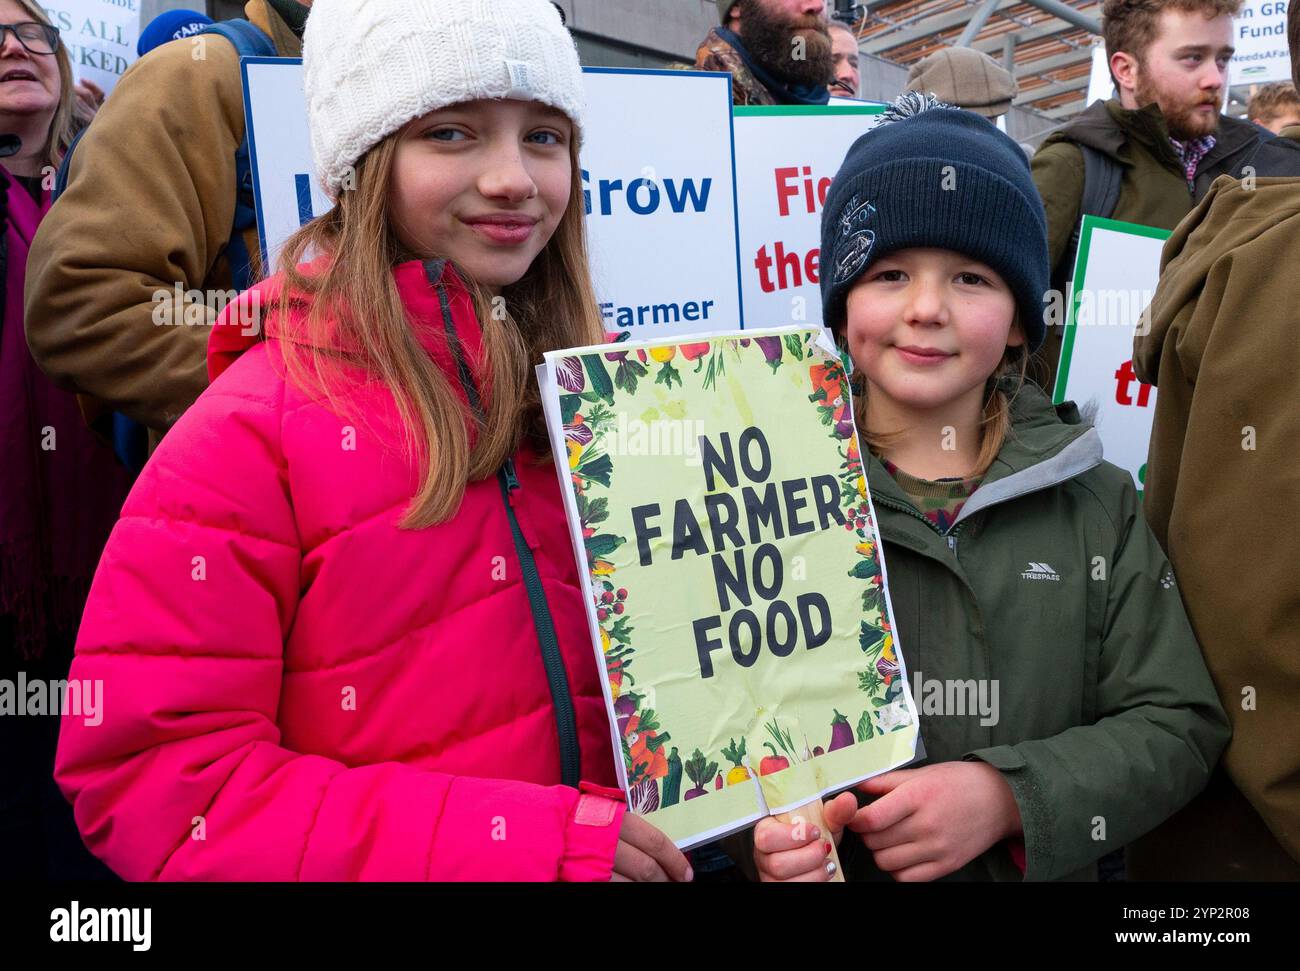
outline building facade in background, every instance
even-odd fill
[[[558,0],[574,37],[583,65],[651,69],[662,68],[671,63],[693,63],[698,44],[719,20],[715,0]],[[907,67],[864,53],[861,57],[861,97],[867,100],[890,101],[901,92],[907,80]],[[217,20],[242,16],[243,4],[234,0],[142,0],[142,20],[146,23],[164,9],[179,8],[201,9]],[[1007,132],[1019,141],[1031,141],[1060,122],[1017,107],[1006,115]]]

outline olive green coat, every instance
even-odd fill
[[[945,535],[919,514],[876,457],[870,459],[869,482],[882,538],[899,648],[921,712],[922,738],[929,761],[980,759],[1001,771],[1015,796],[1024,825],[1027,879],[1095,879],[1095,861],[1160,823],[1202,789],[1229,736],[1227,722],[1187,619],[1169,564],[1145,522],[1131,476],[1102,459],[1100,439],[1069,403],[1054,409],[1036,385],[1028,384],[1013,401],[1013,431],[986,476]],[[925,714],[924,697],[930,680],[983,682],[998,685],[996,721],[974,713]],[[1021,879],[1006,845],[997,845],[954,875],[953,879]],[[881,877],[861,846],[847,848],[845,867],[850,879]]]

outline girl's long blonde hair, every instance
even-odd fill
[[[59,166],[76,133],[77,127],[73,111],[75,97],[73,73],[67,47],[60,35],[60,41],[53,55],[32,55],[37,56],[55,56],[60,80],[60,95],[41,152],[42,165],[55,169]],[[32,20],[50,26],[54,26],[42,8],[31,0],[15,0]]]
[[[519,282],[501,288],[502,301],[490,302],[480,287],[456,267],[470,290],[482,333],[482,357],[470,362],[472,371],[484,376],[481,418],[470,411],[414,333],[394,280],[393,267],[409,260],[437,257],[406,252],[393,232],[388,204],[399,131],[379,142],[355,165],[355,188],[343,190],[334,209],[303,226],[284,245],[280,258],[284,279],[278,306],[286,326],[293,293],[309,295],[313,301],[299,334],[284,333],[283,347],[290,376],[299,386],[324,392],[338,408],[348,385],[339,363],[360,367],[368,379],[383,382],[397,403],[406,455],[419,465],[420,484],[400,525],[419,529],[453,517],[469,483],[492,476],[524,440],[545,457],[550,453],[533,367],[547,350],[603,343],[604,331],[588,268],[578,139],[570,140],[571,196],[554,234]],[[330,257],[328,272],[301,272],[298,266],[310,252]],[[338,333],[346,339],[348,350],[341,350],[331,338]]]

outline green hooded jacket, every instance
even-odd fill
[[[1200,792],[1229,737],[1228,724],[1185,614],[1169,564],[1146,523],[1130,475],[1103,460],[1100,438],[1070,403],[1054,408],[1038,387],[1028,382],[1012,400],[1013,427],[996,460],[945,535],[920,514],[874,455],[867,474],[882,540],[898,643],[918,708],[926,757],[930,762],[979,759],[1000,770],[1014,793],[1023,822],[1027,880],[1096,879],[1096,860],[1151,829]],[[961,682],[986,685],[984,716],[967,700],[965,713],[935,713],[932,681]],[[999,843],[948,879],[1022,879],[1007,846]],[[840,853],[849,879],[883,879],[857,838],[848,833]]]

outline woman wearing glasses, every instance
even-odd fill
[[[22,671],[28,681],[66,678],[82,607],[99,555],[128,489],[125,473],[85,426],[74,395],[56,388],[34,363],[25,340],[23,314],[24,277],[30,243],[50,203],[48,187],[74,133],[75,92],[68,53],[41,8],[28,0],[0,0],[0,209],[4,229],[0,241],[0,503],[0,678],[15,681]],[[0,878],[85,877],[106,874],[82,847],[69,812],[51,777],[59,721],[53,712],[30,712],[45,717],[0,717]]]

